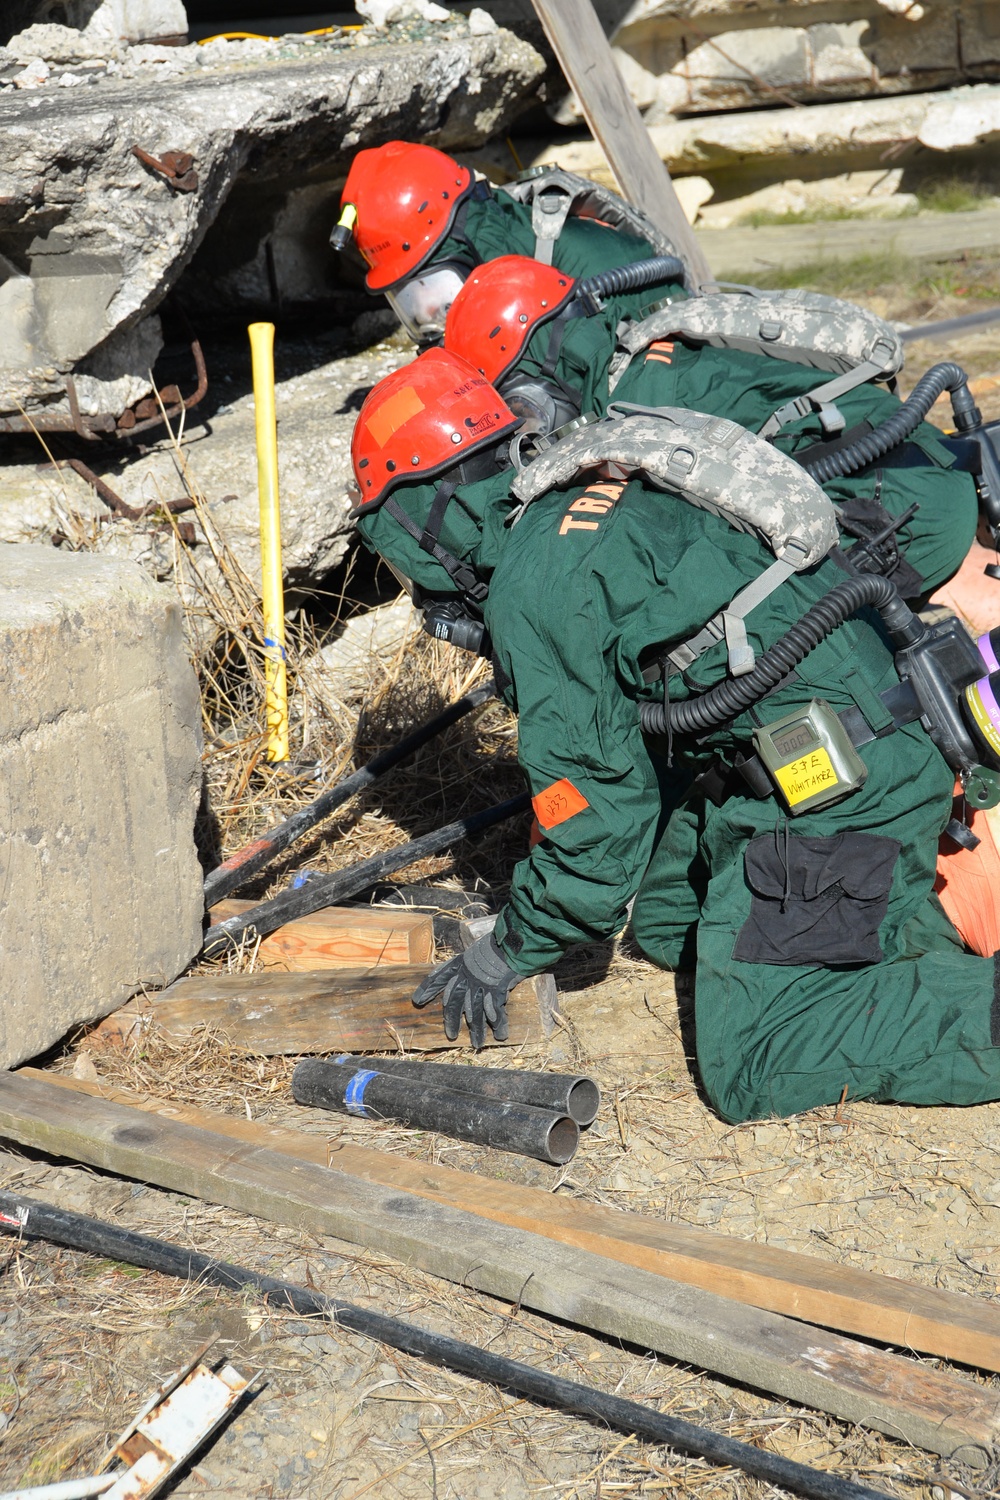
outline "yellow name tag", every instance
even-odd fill
[[[829,753],[825,748],[819,747],[806,755],[776,769],[773,773],[789,806],[794,807],[816,794],[839,784]]]

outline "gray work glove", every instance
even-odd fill
[[[419,985],[412,997],[412,1003],[420,1009],[441,993],[445,1035],[451,1042],[458,1038],[463,1014],[468,1024],[472,1047],[478,1050],[485,1046],[487,1021],[497,1041],[508,1039],[508,1022],[505,1008],[509,991],[525,977],[510,967],[490,932],[477,941],[462,954],[439,965]]]

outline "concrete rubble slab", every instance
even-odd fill
[[[183,636],[176,591],[154,584],[132,563],[29,546],[0,546],[0,633],[6,666],[0,717],[0,783],[7,808],[0,822],[0,990],[0,1067],[10,1067],[47,1049],[77,1025],[108,1014],[141,987],[165,985],[178,975],[200,948],[203,896],[193,828],[201,791],[200,701]]]
[[[502,30],[474,36],[462,16],[424,29],[425,40],[398,40],[400,27],[370,37],[369,29],[311,42],[300,37],[179,47],[136,46],[93,67],[79,66],[75,87],[62,87],[61,61],[37,87],[17,87],[26,53],[23,33],[0,64],[0,198],[0,313],[14,333],[0,348],[0,417],[17,417],[19,408],[47,417],[72,418],[65,377],[85,377],[76,393],[82,413],[120,413],[126,403],[149,389],[149,361],[160,338],[154,310],[175,284],[241,178],[274,214],[295,190],[309,186],[327,234],[336,218],[339,188],[356,150],[400,136],[450,149],[475,146],[506,125],[543,74],[543,62],[527,43]],[[170,151],[189,154],[194,164],[172,176],[133,154],[136,145],[160,163]],[[231,246],[237,266],[257,249],[270,227],[263,212],[251,246]],[[79,45],[67,28],[42,26],[38,51],[52,50],[51,32],[63,33],[59,45]]]
[[[335,332],[296,342],[292,352],[278,340],[276,396],[284,574],[289,591],[315,589],[348,551],[353,529],[348,516],[353,502],[350,441],[361,399],[376,381],[413,357],[413,348],[402,336],[353,354],[343,354],[343,333]],[[244,573],[260,586],[260,554],[253,396],[249,388],[249,345],[232,347],[219,356],[211,399],[189,417],[180,455],[170,440],[160,440],[142,455],[126,454],[118,464],[109,450],[87,461],[127,503],[137,506],[181,497],[189,485],[206,498],[212,522]],[[129,557],[156,579],[174,577],[176,558],[173,534],[154,523],[114,520],[87,482],[67,467],[45,467],[41,447],[23,440],[0,450],[0,542],[49,540],[58,532],[104,556]],[[196,543],[190,553],[197,568],[211,572],[213,563],[195,514],[187,517],[196,527]]]
[[[907,150],[921,145],[940,153],[943,167],[947,152],[992,144],[1000,134],[1000,85],[981,84],[933,93],[919,93],[793,108],[698,116],[650,127],[650,137],[672,173],[714,173],[737,168],[744,172],[766,162],[774,175],[803,176],[810,167],[830,176],[836,162],[846,170],[874,169],[885,165],[884,152],[889,148],[905,147],[894,151],[893,164],[907,161]],[[564,168],[605,180],[611,180],[601,147],[589,140],[554,140],[533,143],[533,162],[557,160]],[[503,152],[494,144],[479,160],[503,162]]]

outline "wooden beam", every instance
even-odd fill
[[[937,1289],[675,1222],[650,1219],[636,1213],[603,1208],[578,1199],[338,1141],[331,1147],[326,1136],[266,1124],[24,1067],[18,1075],[122,1103],[322,1165],[328,1166],[514,1227],[536,1230],[541,1235],[752,1305],[907,1349],[1000,1372],[1000,1306],[981,1299]]]
[[[339,1170],[344,1152],[334,1154],[335,1169],[292,1153],[170,1119],[21,1073],[0,1075],[0,1134],[27,1146],[286,1224],[365,1246],[447,1279],[814,1407],[849,1421],[865,1423],[929,1450],[980,1464],[1000,1436],[1000,1400],[995,1390],[720,1296],[527,1231]]]
[[[96,1045],[120,1045],[150,1023],[172,1037],[189,1036],[197,1027],[206,1025],[224,1032],[234,1045],[267,1055],[390,1050],[435,1050],[469,1045],[465,1029],[454,1044],[444,1036],[439,1005],[417,1010],[411,1005],[411,994],[430,966],[382,966],[368,970],[331,969],[289,974],[272,971],[237,975],[218,970],[181,979],[160,993],[129,1004],[102,1021],[91,1034]],[[558,1000],[552,975],[541,975],[515,986],[508,1000],[509,1040],[504,1044],[487,1044],[515,1046],[544,1040],[552,1031]]]
[[[433,918],[429,913],[414,911],[403,907],[378,909],[334,906],[285,924],[260,943],[257,955],[262,968],[291,972],[312,971],[327,968],[365,968],[430,963],[434,956]],[[211,909],[213,924],[252,908],[257,902],[230,898]]]
[[[534,7],[560,65],[577,98],[592,135],[600,145],[625,197],[643,210],[672,241],[688,265],[695,285],[711,279],[708,263],[681,206],[666,167],[653,144],[637,108],[625,84],[591,0],[534,0]]]

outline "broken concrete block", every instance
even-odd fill
[[[650,138],[673,174],[715,173],[728,168],[748,169],[766,162],[775,175],[805,175],[803,168],[828,177],[845,170],[873,170],[885,163],[887,148],[894,148],[894,161],[908,159],[895,148],[917,142],[942,153],[987,142],[1000,131],[1000,86],[985,84],[935,93],[915,93],[780,110],[775,109],[698,116],[649,127]],[[608,181],[608,168],[601,147],[590,141],[548,142],[533,155],[533,163],[557,161],[566,169]]]
[[[0,784],[5,809],[0,820],[0,1066],[8,1067],[40,1053],[77,1025],[108,1014],[141,987],[165,985],[181,972],[201,946],[202,878],[192,833],[201,787],[199,695],[187,655],[175,591],[151,583],[133,564],[39,547],[0,545],[0,637],[5,661],[4,690],[0,703]]]
[[[884,218],[902,217],[917,211],[919,206],[917,196],[899,190],[903,175],[901,168],[847,173],[814,180],[789,179],[724,201],[718,201],[702,207],[698,221],[701,227],[719,229],[750,221],[755,213],[778,216],[811,213],[836,217],[844,211],[857,216]],[[679,183],[701,179],[679,179]]]
[[[419,617],[408,597],[404,596],[400,600],[365,611],[350,619],[336,639],[324,647],[310,661],[308,669],[321,673],[331,697],[340,702],[351,702],[365,696],[392,660],[420,630]]]
[[[17,418],[19,408],[62,421],[72,417],[65,380],[98,345],[107,355],[99,378],[111,385],[105,417],[121,415],[116,384],[134,375],[130,342],[111,343],[150,314],[178,280],[238,183],[256,210],[251,233],[230,241],[228,269],[242,266],[264,251],[272,225],[294,191],[310,188],[309,218],[331,266],[326,240],[337,215],[340,188],[356,151],[395,138],[422,140],[446,150],[476,145],[504,127],[545,72],[542,60],[528,44],[503,31],[471,36],[464,18],[452,16],[424,42],[400,41],[366,26],[346,39],[235,41],[200,47],[133,47],[90,76],[86,87],[58,88],[54,75],[31,89],[0,89],[0,262],[31,281],[34,304],[30,340],[0,369],[0,418]],[[157,162],[174,150],[194,157],[194,183],[183,188],[165,172],[134,156],[135,145]],[[70,28],[43,26],[32,30],[73,34]]]

